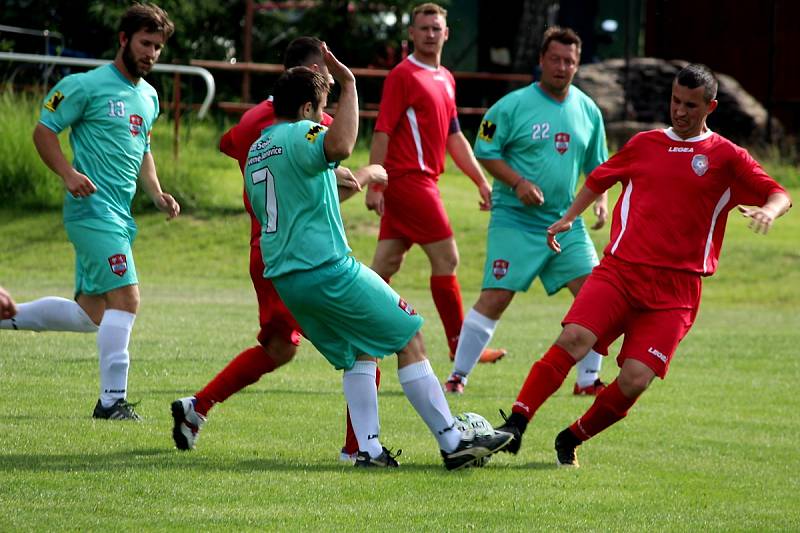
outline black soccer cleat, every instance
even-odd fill
[[[503,410],[500,410],[500,414],[503,419],[504,423],[496,428],[497,431],[502,431],[511,434],[513,438],[509,441],[507,445],[500,450],[501,451],[517,455],[521,446],[521,442],[522,436],[527,426],[528,421],[525,417],[517,413],[512,412],[510,416],[506,415]]]
[[[513,438],[512,434],[498,430],[495,430],[491,435],[474,435],[469,438],[462,438],[457,448],[450,453],[440,450],[445,466],[448,470],[457,470],[472,466],[483,466],[485,463],[484,458],[489,456],[506,446]]]
[[[583,442],[567,427],[557,435],[554,446],[557,458],[557,465],[560,467],[565,467],[578,468],[577,449]]]
[[[384,468],[395,468],[399,467],[399,463],[395,459],[402,454],[402,450],[399,450],[395,453],[383,446],[382,452],[378,457],[372,458],[366,451],[358,451],[354,466],[360,468],[369,468],[373,467]]]
[[[135,412],[134,408],[138,403],[133,404],[122,398],[119,398],[114,404],[107,408],[103,408],[101,401],[98,399],[92,415],[93,418],[97,419],[120,420],[125,420],[142,421],[141,417]]]

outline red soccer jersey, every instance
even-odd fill
[[[262,130],[274,123],[275,117],[271,96],[244,113],[239,123],[227,131],[220,139],[219,150],[239,162],[240,168],[243,174],[250,146],[260,137]],[[243,192],[243,203],[251,218],[251,246],[260,247],[261,227],[254,213],[246,192]],[[332,123],[333,119],[329,114],[323,113],[322,125],[328,126]]]
[[[737,205],[763,205],[771,193],[786,192],[777,182],[770,178],[746,150],[715,133],[708,132],[685,142],[668,129],[649,131],[637,134],[613,157],[593,171],[586,180],[587,187],[596,193],[601,193],[619,181],[623,186],[623,193],[614,209],[609,243],[603,252],[629,262],[710,275],[716,270],[722,245],[728,212]]]
[[[434,68],[415,59],[413,55],[408,57],[393,69],[385,80],[375,131],[387,133],[390,137],[387,154],[383,165],[390,177],[403,175],[409,172],[422,172],[436,179],[444,170],[447,136],[459,130],[455,101],[455,82],[451,73],[444,67]]]

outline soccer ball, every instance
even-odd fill
[[[468,439],[472,436],[488,436],[494,434],[494,429],[490,423],[481,415],[471,412],[466,412],[455,415],[455,428],[462,432]],[[489,461],[492,456],[485,456],[471,465],[475,467],[484,467]]]

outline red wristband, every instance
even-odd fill
[[[374,192],[382,192],[385,190],[385,186],[381,184],[374,184],[370,185],[370,190]]]

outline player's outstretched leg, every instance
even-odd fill
[[[489,435],[477,435],[472,432],[461,432],[455,428],[455,422],[443,392],[429,362],[425,356],[421,337],[418,333],[405,348],[398,353],[398,373],[399,381],[407,398],[424,421],[438,442],[445,467],[449,470],[456,470],[473,465],[484,457],[491,455],[508,444],[512,438],[511,434],[495,431]]]
[[[6,320],[0,320],[0,329],[11,329],[41,331],[60,331],[89,333],[98,331],[98,327],[77,302],[58,297],[46,297],[30,302],[18,304],[17,313],[14,317]]]

